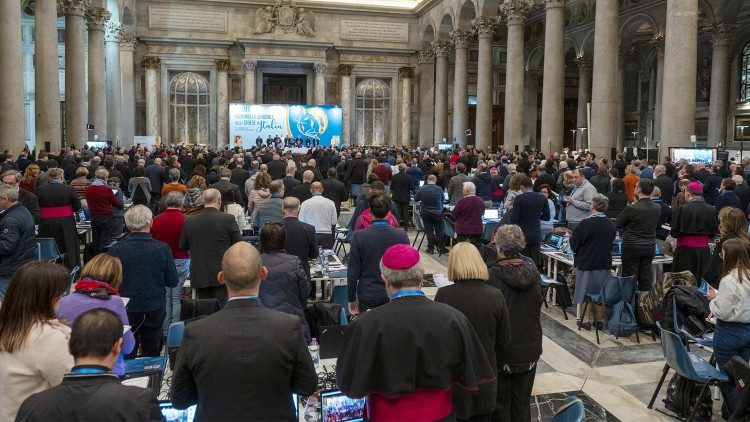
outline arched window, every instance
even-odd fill
[[[741,67],[740,78],[741,76],[741,87],[740,100],[743,102],[750,102],[750,42],[745,44],[742,52]]]
[[[208,81],[205,76],[191,72],[175,74],[170,83],[170,131],[172,143],[207,144],[209,139],[209,113],[210,109]]]
[[[389,124],[390,96],[390,90],[388,84],[381,80],[372,78],[361,81],[356,88],[355,122],[356,126],[356,143],[360,145],[384,145],[388,144]]]

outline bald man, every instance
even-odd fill
[[[330,249],[333,247],[335,228],[338,221],[335,203],[329,199],[323,196],[323,185],[319,182],[312,182],[310,189],[312,197],[301,204],[299,220],[315,227],[316,235],[319,244],[325,249]],[[309,173],[306,170],[305,174]]]
[[[221,311],[187,325],[177,356],[170,395],[176,408],[185,409],[197,403],[196,416],[197,420],[294,420],[295,405],[292,401],[292,395],[309,396],[317,389],[317,378],[302,330],[303,321],[297,316],[263,307],[258,297],[260,284],[267,274],[256,249],[244,241],[231,246],[222,257],[222,268],[217,277],[219,282],[227,286],[229,301]]]
[[[302,203],[311,198],[312,197],[311,190],[311,185],[314,179],[314,173],[309,170],[305,170],[302,175],[302,183],[298,185],[292,189],[289,196],[295,197]]]

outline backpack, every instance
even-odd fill
[[[639,293],[637,296],[636,319],[639,325],[643,327],[651,327],[657,319],[654,318],[655,309],[660,314],[665,293],[672,287],[676,285],[695,285],[695,276],[689,271],[684,271],[675,273],[665,273],[661,283],[655,282],[649,291]]]
[[[702,386],[694,381],[685,378],[676,373],[671,379],[668,385],[666,396],[663,400],[666,408],[675,413],[682,419],[687,418],[690,414],[690,409],[695,405],[701,390]],[[694,420],[699,421],[711,421],[713,401],[710,393],[704,395],[703,399],[696,410]]]
[[[636,321],[633,308],[631,304],[625,300],[622,300],[613,306],[607,325],[609,331],[616,338],[624,337],[626,338],[638,331],[639,327]]]

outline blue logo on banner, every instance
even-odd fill
[[[334,136],[340,137],[342,130],[341,108],[333,106],[290,106],[288,116],[289,120],[288,124],[292,138],[304,138],[319,139],[321,145],[330,145]]]

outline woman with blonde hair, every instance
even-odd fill
[[[203,191],[207,189],[207,184],[205,178],[199,175],[194,175],[187,183],[188,190],[184,198],[184,210],[186,215],[194,215],[201,211],[204,207]]]
[[[494,370],[497,371],[496,355],[510,340],[510,325],[504,297],[501,291],[487,284],[489,276],[488,270],[475,246],[467,242],[458,242],[450,252],[448,266],[448,278],[455,284],[439,288],[434,301],[447,304],[460,311],[467,317],[483,345],[486,354]],[[479,384],[478,391],[469,391],[457,386],[453,388],[453,406],[458,420],[477,419],[490,419],[495,409],[497,393],[497,382]]]
[[[367,175],[370,175],[375,167],[379,165],[379,163],[377,159],[372,159],[369,164],[367,168]]]
[[[123,279],[123,269],[119,259],[106,253],[97,255],[84,266],[79,279],[74,286],[74,292],[62,298],[58,307],[57,316],[59,320],[70,327],[78,316],[94,308],[106,308],[118,314],[124,326],[130,325],[124,303],[119,294],[118,289]],[[135,341],[132,331],[128,330],[123,336],[124,343],[120,354],[112,372],[122,376],[125,372],[124,356],[133,350]]]
[[[92,183],[92,179],[88,179],[89,171],[85,166],[79,166],[76,170],[76,178],[70,182],[70,186],[74,188],[76,195],[81,202],[83,208],[88,208],[85,198],[85,192],[87,187]]]
[[[254,221],[257,214],[258,206],[271,197],[270,186],[272,179],[271,175],[265,172],[262,172],[257,175],[254,182],[254,188],[250,191],[250,195],[248,205],[250,216],[249,221]]]
[[[720,282],[722,275],[723,260],[721,256],[724,242],[730,239],[740,239],[750,242],[750,235],[747,234],[748,222],[744,214],[740,209],[732,207],[725,207],[718,213],[720,237],[711,256],[708,266],[702,275],[702,279],[715,288],[719,288]]]
[[[24,190],[33,193],[35,192],[35,188],[36,180],[40,172],[40,167],[36,164],[31,164],[26,167],[22,179],[19,183],[19,187]]]

